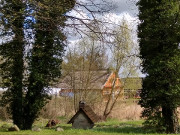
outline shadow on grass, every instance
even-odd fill
[[[122,123],[118,124],[110,125],[112,124],[106,125],[108,124],[104,124],[100,123],[102,124],[98,124],[92,129],[91,130],[104,133],[122,133],[127,134],[131,133],[136,134],[146,134],[146,133],[150,134],[153,133],[151,134],[157,133],[152,129],[147,129],[146,127],[146,129],[140,124],[137,125],[137,124]],[[74,127],[73,129],[71,124],[67,124],[59,126],[65,130],[70,130],[74,129],[75,131]]]
[[[155,132],[151,130],[145,129],[142,127],[137,127],[126,126],[122,127],[97,127],[92,130],[94,130],[99,132],[114,133],[123,133],[126,134],[124,133],[128,134],[130,133],[137,134],[142,134],[151,133],[155,133]]]

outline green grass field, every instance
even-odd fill
[[[121,121],[113,120],[109,120],[106,122],[97,123],[93,129],[87,130],[73,129],[71,125],[67,124],[62,124],[56,125],[64,129],[64,131],[59,131],[61,132],[55,131],[55,127],[53,128],[46,128],[43,126],[42,128],[42,123],[36,123],[36,126],[40,127],[42,129],[40,132],[28,130],[24,131],[22,131],[16,132],[18,131],[12,132],[14,131],[9,132],[6,128],[2,128],[2,124],[3,125],[6,127],[10,126],[10,124],[3,122],[0,123],[0,135],[139,135],[143,134],[154,135],[159,135],[156,133],[154,133],[151,131],[142,127],[142,122],[144,121]],[[161,135],[163,135],[162,133]]]

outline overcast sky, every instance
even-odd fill
[[[102,15],[98,16],[101,18],[104,18],[104,20],[109,21],[109,22],[118,24],[122,19],[123,17],[131,23],[131,25],[133,25],[135,31],[138,20],[137,16],[138,12],[138,7],[137,9],[136,2],[139,0],[77,0],[78,3],[82,4],[86,3],[87,5],[91,3],[91,1],[94,3],[102,5],[104,5],[105,3],[105,9],[110,9],[110,10],[107,14],[106,12]],[[78,18],[84,18],[82,19],[90,18],[88,19],[92,18],[91,13],[86,10],[83,6],[75,6],[75,7],[70,13],[71,16],[74,16]],[[96,7],[91,6],[87,7],[90,8],[92,10],[96,10]],[[75,36],[71,37],[72,40],[76,40]],[[105,2],[106,2],[107,2],[106,5]],[[72,23],[70,22],[69,22],[70,24]]]
[[[116,8],[110,12],[118,14],[120,14],[124,12],[126,12],[130,14],[132,16],[137,16],[138,12],[138,9],[136,5],[137,0],[107,0],[105,1],[110,2],[116,6]]]

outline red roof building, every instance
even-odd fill
[[[61,88],[60,94],[61,96],[65,96],[73,94],[74,92],[83,91],[87,91],[92,92],[92,90],[94,94],[101,94],[103,98],[103,101],[107,101],[109,95],[110,97],[111,95],[112,99],[117,97],[118,95],[118,99],[123,99],[124,92],[122,83],[120,79],[115,73],[111,73],[106,70],[102,70],[104,71],[81,71],[76,72],[72,75],[68,75],[61,79],[61,81],[58,85],[57,87]],[[72,94],[69,94],[70,93]]]

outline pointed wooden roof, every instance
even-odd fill
[[[85,106],[80,107],[77,113],[72,117],[68,123],[68,124],[73,123],[75,119],[82,110],[86,116],[90,119],[92,123],[94,123],[98,121],[99,121],[99,117],[97,116],[91,108],[91,107],[87,105],[83,105]]]

